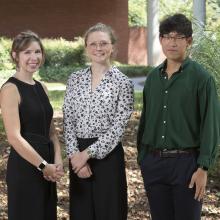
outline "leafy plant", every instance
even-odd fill
[[[220,96],[220,61],[219,63],[220,57],[220,32],[215,32],[211,31],[201,30],[199,26],[195,24],[196,28],[196,30],[194,36],[194,42],[191,51],[191,55],[193,59],[197,61],[201,64],[214,76],[216,82],[219,98]]]

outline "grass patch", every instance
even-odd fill
[[[141,111],[142,110],[143,102],[142,104],[143,98],[143,93],[141,92],[135,92],[134,95],[135,100],[134,105],[134,110],[137,111]]]
[[[52,90],[47,93],[49,93],[49,97],[51,104],[52,105],[54,110],[61,111],[62,109],[64,98],[65,92],[64,90],[58,91],[60,90]]]
[[[4,132],[4,128],[3,124],[2,117],[0,117],[0,133],[3,133]]]
[[[65,90],[66,89],[66,85],[62,83],[58,82],[49,83],[45,82],[43,82],[49,91],[50,90]]]
[[[49,90],[49,97],[52,107],[53,105],[54,110],[60,111],[62,110],[64,95],[65,95],[65,91],[64,90],[60,91],[54,90]],[[142,92],[135,92],[134,97],[135,95],[135,103],[134,105],[135,111],[141,111],[142,107]]]

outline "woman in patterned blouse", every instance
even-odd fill
[[[64,113],[64,133],[66,144],[67,153],[70,160],[70,220],[127,220],[127,187],[125,171],[124,156],[121,140],[125,127],[133,110],[133,86],[131,81],[115,67],[111,65],[111,60],[115,47],[116,39],[111,28],[103,24],[99,23],[87,30],[85,37],[85,48],[87,55],[91,62],[91,66],[71,74],[68,80],[63,109]]]

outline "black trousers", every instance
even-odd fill
[[[72,170],[71,163],[70,166],[70,220],[127,220],[127,187],[125,170],[124,155],[123,148],[120,142],[115,149],[105,158],[101,160],[94,159],[90,159],[89,162],[93,175],[89,178],[85,179],[79,178]],[[93,143],[98,139],[96,137],[91,139],[79,139],[78,141],[80,150],[84,149]]]
[[[145,187],[146,190],[151,212],[152,220],[201,220],[201,213],[202,203],[194,199],[195,188],[191,189],[188,188],[192,175],[196,171],[197,167],[196,158],[197,160],[197,155],[192,153],[190,154],[181,154],[175,157],[163,158],[157,155],[150,153],[144,159],[141,165],[141,169]]]

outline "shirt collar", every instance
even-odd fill
[[[184,61],[182,63],[178,71],[179,72],[184,70],[185,68],[189,63],[191,59],[188,57],[186,57]],[[167,58],[164,62],[159,65],[159,70],[162,75],[165,71],[167,66]]]
[[[114,75],[113,74],[115,69],[116,69],[118,68],[114,65],[112,65],[109,70],[104,74],[107,76],[109,75],[110,76]],[[91,68],[91,66],[89,66],[86,71],[88,73],[92,73]]]

